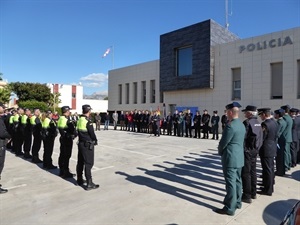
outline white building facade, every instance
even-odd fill
[[[161,47],[160,60],[150,62],[109,71],[109,110],[120,110],[145,109],[156,106],[165,107],[167,112],[174,112],[175,108],[190,107],[197,108],[201,111],[207,109],[211,115],[214,110],[219,110],[219,114],[223,113],[226,104],[237,100],[244,108],[248,105],[254,105],[258,107],[269,107],[275,110],[286,104],[299,108],[300,104],[300,28],[296,28],[245,39],[238,38],[213,21],[209,20],[195,25],[165,34],[161,36]],[[198,30],[203,33],[209,26],[210,32],[205,37],[195,40],[192,30]],[[149,102],[152,90],[151,80],[155,80],[155,93],[155,102]],[[144,91],[146,95],[146,102],[142,101]],[[142,83],[146,81],[145,89]]]

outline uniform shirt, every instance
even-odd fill
[[[263,135],[263,144],[259,152],[259,155],[262,157],[274,157],[276,156],[277,148],[276,140],[277,138],[278,127],[277,122],[271,119],[267,119],[262,123]]]
[[[278,127],[278,131],[276,137],[277,137],[277,141],[280,146],[285,146],[286,141],[285,140],[285,135],[284,137],[283,133],[286,128],[287,124],[285,120],[281,117],[277,120]]]
[[[57,126],[59,130],[61,137],[66,138],[72,138],[77,135],[76,132],[75,125],[73,121],[69,118],[64,115],[62,116],[60,116],[57,123]]]
[[[43,120],[42,123],[42,129],[46,135],[47,136],[55,137],[57,135],[56,128],[56,124],[54,120],[49,118],[45,118],[44,122]]]
[[[83,142],[94,141],[97,145],[97,138],[95,134],[93,125],[92,121],[85,116],[86,115],[81,115],[78,121],[77,122],[77,128],[79,140],[79,142]]]
[[[33,134],[40,134],[40,132],[42,128],[41,122],[39,117],[36,117],[34,114],[30,119],[30,120],[31,127]]]
[[[292,131],[293,121],[291,117],[287,114],[286,113],[283,117],[284,120],[286,121],[287,125],[285,130],[284,131],[283,135],[285,136],[286,142],[291,143],[292,141]]]

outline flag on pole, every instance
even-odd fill
[[[110,52],[111,48],[108,48],[103,55],[102,58],[106,57]]]

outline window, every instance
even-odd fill
[[[134,82],[133,85],[133,103],[136,104],[137,104],[137,82]]]
[[[232,100],[241,100],[241,68],[233,68],[232,71],[233,88],[232,89]]]
[[[150,88],[151,92],[150,97],[150,103],[155,103],[155,80],[151,80],[150,83]]]
[[[141,91],[142,91],[141,96],[141,103],[146,103],[146,81],[142,81],[141,84],[141,88],[142,86]]]
[[[76,98],[76,93],[72,93],[72,98]]]
[[[271,63],[271,99],[282,99],[283,95],[283,66],[282,62],[278,63]]]
[[[177,76],[183,76],[192,75],[192,48],[190,45],[189,47],[179,48],[176,51],[176,57],[177,63],[176,61]]]
[[[164,101],[164,96],[162,91],[160,91],[160,103],[163,103]]]
[[[129,104],[129,83],[127,83],[125,84],[126,88],[126,104]]]
[[[300,97],[300,60],[298,60],[297,63],[297,74],[298,80],[297,95],[298,100]]]
[[[118,100],[119,104],[122,104],[122,84],[119,84],[118,86],[119,96],[118,94],[119,98],[119,102]]]

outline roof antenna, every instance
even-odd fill
[[[228,0],[225,0],[225,27],[228,31],[229,26],[228,17],[229,16],[233,15],[232,14],[232,8],[231,9],[231,11],[229,14],[228,11]],[[231,8],[232,7],[232,2],[231,1]]]

